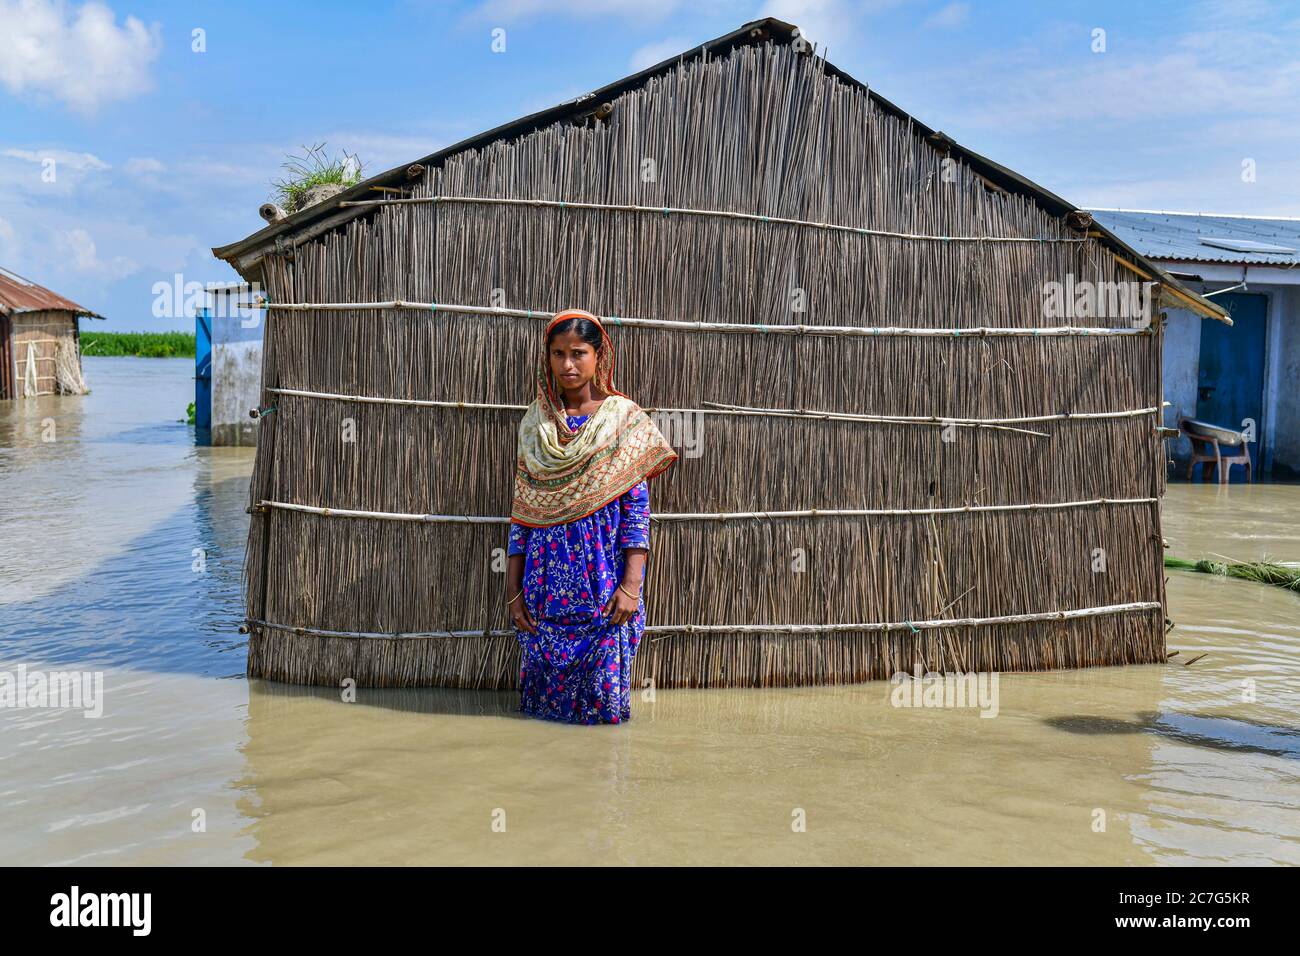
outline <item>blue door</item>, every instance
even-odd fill
[[[1227,293],[1214,299],[1230,313],[1234,323],[1231,327],[1211,319],[1202,322],[1196,419],[1235,430],[1245,430],[1250,422],[1254,423],[1254,441],[1249,448],[1255,472],[1261,471],[1263,451],[1263,399],[1267,297],[1261,294],[1245,293]],[[1234,467],[1231,480],[1244,480],[1244,469]]]
[[[195,396],[196,443],[202,445],[211,445],[211,406],[212,350],[211,317],[208,309],[204,308],[196,311],[195,323],[196,339]]]

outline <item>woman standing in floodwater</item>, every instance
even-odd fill
[[[546,327],[537,370],[537,392],[519,426],[507,576],[507,604],[522,650],[520,712],[541,718],[581,724],[618,723],[630,719],[631,665],[644,628],[643,582],[649,544],[649,501],[647,481],[671,466],[678,457],[646,413],[613,385],[614,352],[612,343],[595,315],[574,308],[558,313]]]

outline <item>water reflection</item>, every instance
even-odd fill
[[[243,611],[239,591],[246,532],[247,481],[252,459],[248,450],[195,449],[188,426],[162,417],[177,407],[183,412],[192,390],[191,365],[185,360],[91,359],[86,368],[97,388],[89,396],[0,403],[0,434],[11,442],[0,456],[0,496],[5,500],[4,539],[15,546],[0,549],[0,656],[23,656],[50,665],[126,668],[243,677],[245,642],[236,630]]]

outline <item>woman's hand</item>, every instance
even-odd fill
[[[621,625],[625,623],[639,612],[639,601],[627,592],[638,593],[630,587],[625,591],[622,587],[618,587],[612,594],[603,611],[604,616],[609,617],[611,623],[615,625]]]
[[[516,629],[532,634],[537,632],[536,624],[529,613],[525,604],[522,592],[509,605],[509,613]]]

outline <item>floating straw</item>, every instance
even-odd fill
[[[1272,562],[1265,560],[1253,562],[1242,562],[1227,560],[1218,561],[1207,559],[1195,560],[1183,559],[1166,555],[1164,559],[1164,566],[1168,568],[1224,576],[1277,586],[1300,593],[1300,564],[1288,562]]]

